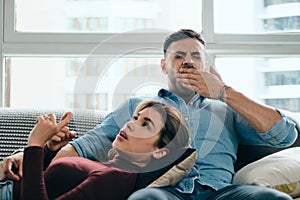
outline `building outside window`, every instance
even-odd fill
[[[257,101],[276,107],[293,111],[300,114],[300,93],[294,91],[300,91],[300,61],[299,48],[293,45],[299,37],[300,27],[300,0],[202,0],[192,0],[188,4],[178,0],[127,0],[123,1],[115,0],[60,0],[38,1],[30,0],[26,1],[16,0],[12,1],[0,0],[7,20],[3,21],[5,32],[8,27],[13,31],[2,35],[4,39],[2,46],[3,69],[4,75],[2,83],[2,105],[9,107],[58,107],[81,108],[111,110],[129,96],[136,95],[153,96],[159,88],[166,87],[166,82],[159,65],[162,56],[161,43],[167,34],[180,28],[190,28],[203,33],[204,37],[207,41],[207,52],[226,83],[236,88]]]

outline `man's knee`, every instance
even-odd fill
[[[292,200],[292,198],[288,195],[284,193],[277,191],[277,190],[266,187],[249,185],[231,185],[213,193],[210,197],[210,199],[219,200],[235,199],[256,200]]]
[[[177,199],[176,196],[166,190],[161,189],[157,188],[146,188],[135,191],[132,195],[129,196],[128,200],[172,200]]]
[[[292,197],[291,197],[285,193],[277,191],[277,190],[269,188],[263,188],[262,190],[258,190],[254,195],[254,198],[252,199],[263,200],[292,200]]]

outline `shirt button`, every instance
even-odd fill
[[[187,121],[190,119],[187,117],[184,119]]]

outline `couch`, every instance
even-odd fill
[[[63,113],[67,111],[66,109],[36,109],[14,108],[0,108],[0,162],[5,157],[10,155],[17,149],[22,148],[26,145],[28,134],[33,127],[37,116],[47,113],[55,113],[58,119],[61,117]],[[238,150],[237,159],[235,166],[236,172],[243,171],[244,168],[251,164],[255,163],[260,160],[283,150],[300,148],[300,137],[298,137],[297,141],[290,147],[283,149],[261,146],[240,146]],[[102,122],[107,113],[106,111],[92,110],[72,110],[73,113],[73,117],[69,125],[70,129],[77,132],[77,137],[81,136],[86,132]],[[287,112],[291,119],[295,121],[297,125],[298,133],[300,133],[299,122],[291,113]],[[299,165],[300,163],[300,154],[296,153],[296,159],[299,159]],[[248,180],[244,183],[257,184],[256,182],[247,182]],[[297,186],[300,190],[300,178]],[[300,175],[300,165],[298,166],[299,173]],[[236,178],[238,179],[244,181],[243,178]],[[272,185],[265,185],[272,188]],[[277,163],[280,167],[281,163]],[[244,177],[243,173],[240,177]],[[247,176],[254,176],[251,174]],[[257,169],[257,166],[253,167]]]

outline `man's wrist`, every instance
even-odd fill
[[[229,90],[230,86],[229,86],[225,84],[224,84],[219,93],[218,98],[220,101],[225,102],[226,102],[226,92],[228,88]]]

